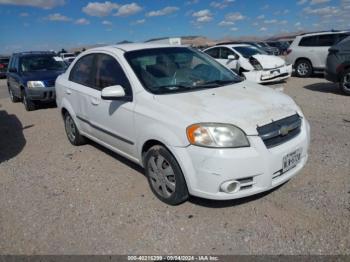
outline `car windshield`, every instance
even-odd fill
[[[243,56],[243,57],[248,58],[255,55],[260,54],[266,54],[265,52],[258,48],[251,46],[241,46],[237,47],[232,48]]]
[[[62,59],[62,58],[51,55],[31,55],[29,56],[25,56],[21,58],[21,62],[20,63],[22,72],[43,71],[52,71],[65,70],[67,66]]]
[[[191,91],[207,88],[213,88],[234,83],[240,82],[241,78],[230,70],[223,66],[207,55],[196,50],[184,47],[169,47],[165,48],[158,48],[134,51],[127,52],[125,56],[130,65],[139,79],[142,83],[145,89],[155,94],[162,94]]]

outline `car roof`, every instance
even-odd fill
[[[179,45],[162,44],[148,43],[129,43],[127,44],[121,44],[108,46],[104,46],[91,49],[88,50],[91,51],[101,51],[101,50],[114,52],[117,49],[121,50],[125,52],[141,50],[147,49],[158,48],[185,47],[187,46]]]
[[[245,43],[241,44],[223,44],[221,45],[219,44],[214,47],[227,47],[231,48],[238,47],[249,47],[252,45],[248,44],[244,44]]]
[[[350,33],[349,31],[321,31],[323,32],[319,32],[307,33],[299,35],[298,37],[313,36],[319,35],[332,34],[346,33]]]
[[[14,53],[13,55],[19,56],[23,56],[38,55],[51,55],[56,53],[49,51],[31,51],[29,52],[24,52]]]

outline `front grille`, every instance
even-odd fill
[[[271,123],[257,128],[258,133],[260,137],[261,137],[267,148],[271,148],[277,146],[286,142],[292,139],[298,135],[301,132],[302,118],[297,114],[291,116]]]

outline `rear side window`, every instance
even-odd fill
[[[220,54],[219,53],[219,48],[213,48],[204,52],[206,53],[212,57],[218,59]]]
[[[299,46],[310,47],[317,46],[317,42],[318,38],[317,36],[311,36],[307,37],[303,37],[300,42],[299,45]]]
[[[131,96],[131,89],[130,84],[123,70],[120,65],[115,58],[109,55],[103,54],[98,54],[96,62],[96,70],[95,85],[98,90],[102,90],[103,88],[116,85],[120,85],[124,88],[126,95]]]
[[[95,55],[93,54],[89,54],[79,59],[76,63],[72,69],[70,73],[69,80],[76,83],[86,86],[90,87],[94,87],[94,71],[93,73],[94,67],[94,61]]]

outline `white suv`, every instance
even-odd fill
[[[82,53],[56,81],[57,104],[63,116],[68,139],[74,145],[83,144],[86,137],[135,162],[144,168],[152,190],[157,197],[168,204],[178,204],[186,200],[190,195],[219,200],[240,198],[268,190],[284,183],[300,172],[307,160],[309,143],[309,125],[302,112],[290,97],[282,93],[260,85],[245,81],[204,53],[182,46],[142,44],[128,44],[92,49]]]
[[[318,71],[324,71],[329,48],[335,44],[342,40],[348,36],[349,32],[343,31],[338,32],[336,31],[331,31],[329,32],[322,32],[305,34],[297,36],[287,51],[287,56],[286,60],[288,64],[292,64],[295,69],[295,74],[299,77],[307,77],[311,76],[313,72]]]

